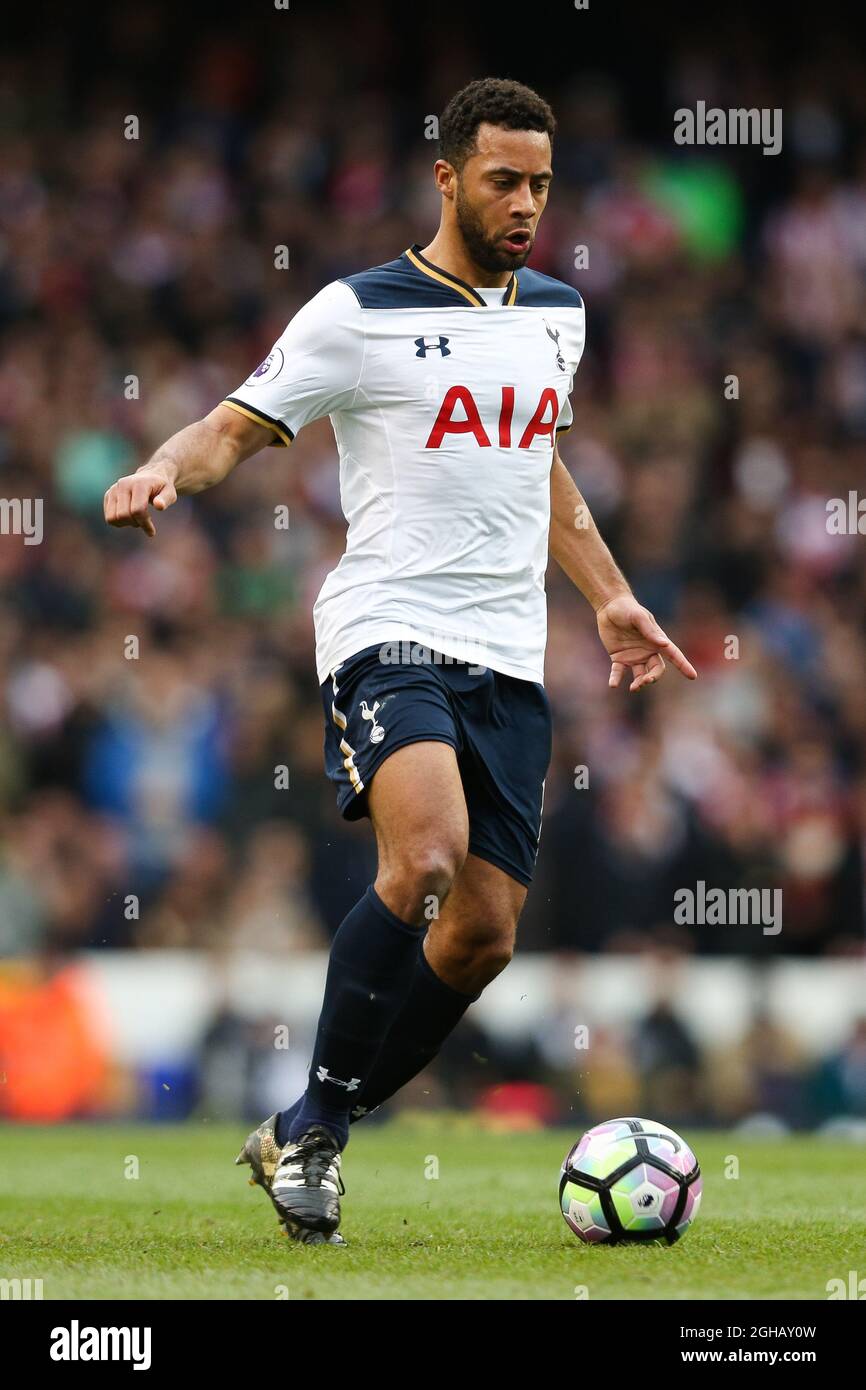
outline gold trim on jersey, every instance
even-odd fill
[[[221,403],[233,410],[245,416],[254,422],[269,429],[278,436],[277,445],[287,447],[291,445],[293,436],[281,426],[269,419],[257,413],[250,407],[229,399],[224,399]]]
[[[459,278],[435,266],[424,258],[414,246],[407,249],[404,254],[415,267],[427,276],[444,284],[461,295],[473,306],[487,308],[486,302],[474,288]],[[502,306],[510,306],[515,302],[518,286],[516,274],[512,271],[512,276],[505,289]]]

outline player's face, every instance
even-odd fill
[[[461,173],[456,176],[455,215],[468,252],[480,269],[495,273],[514,270],[525,264],[533,246],[538,221],[545,207],[552,177],[550,140],[546,132],[509,130],[482,122],[477,133],[477,150],[466,162]]]

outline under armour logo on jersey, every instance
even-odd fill
[[[324,1066],[317,1067],[317,1076],[320,1082],[329,1081],[350,1091],[358,1089],[361,1079],[353,1077],[347,1082],[329,1074],[328,1069]]]
[[[544,322],[547,334],[554,343],[557,349],[557,355],[556,359],[558,368],[564,371],[566,368],[566,363],[559,346],[560,331],[551,329],[545,318]]]
[[[372,710],[368,708],[367,702],[364,700],[360,702],[362,718],[373,723],[370,733],[370,741],[374,743],[381,742],[385,735],[385,730],[376,720],[376,713],[381,707],[379,702],[375,700]]]
[[[451,354],[451,349],[447,346],[449,338],[441,335],[436,338],[431,338],[419,337],[414,340],[417,347],[417,351],[415,355],[420,358],[425,358],[428,351],[435,350],[439,350],[443,357]]]

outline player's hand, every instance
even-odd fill
[[[596,613],[599,635],[611,658],[610,687],[618,687],[628,667],[632,671],[632,680],[628,690],[635,692],[655,683],[666,670],[666,657],[687,679],[697,679],[697,672],[682,652],[667,636],[650,612],[631,595],[620,595],[602,604]]]
[[[156,511],[164,511],[177,500],[177,492],[169,478],[157,469],[140,471],[120,479],[109,488],[104,497],[104,516],[107,523],[117,527],[133,526],[142,529],[148,537],[153,537],[157,531],[148,509],[152,505]]]

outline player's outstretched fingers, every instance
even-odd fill
[[[621,682],[626,669],[624,664],[614,660],[611,665],[611,670],[609,678],[609,688],[615,688],[619,686]]]
[[[697,679],[697,671],[685,656],[683,652],[668,638],[663,648],[665,656],[670,660],[672,665],[677,669],[687,678],[691,680]]]
[[[153,478],[141,477],[133,481],[130,494],[129,511],[133,526],[137,526],[150,536],[155,535],[155,527],[149,513],[149,507],[153,486]]]
[[[632,690],[639,690],[652,685],[662,676],[666,668],[664,660],[658,653],[653,653],[646,662],[644,675],[642,675],[636,685],[631,686]]]
[[[629,688],[630,693],[634,693],[642,687],[646,673],[646,665],[643,663],[637,663],[632,666],[632,672],[633,678]]]
[[[636,625],[641,634],[657,647],[680,672],[689,679],[697,679],[697,672],[682,652],[671,640],[659,625],[652,614],[648,610],[644,610],[638,614]]]

